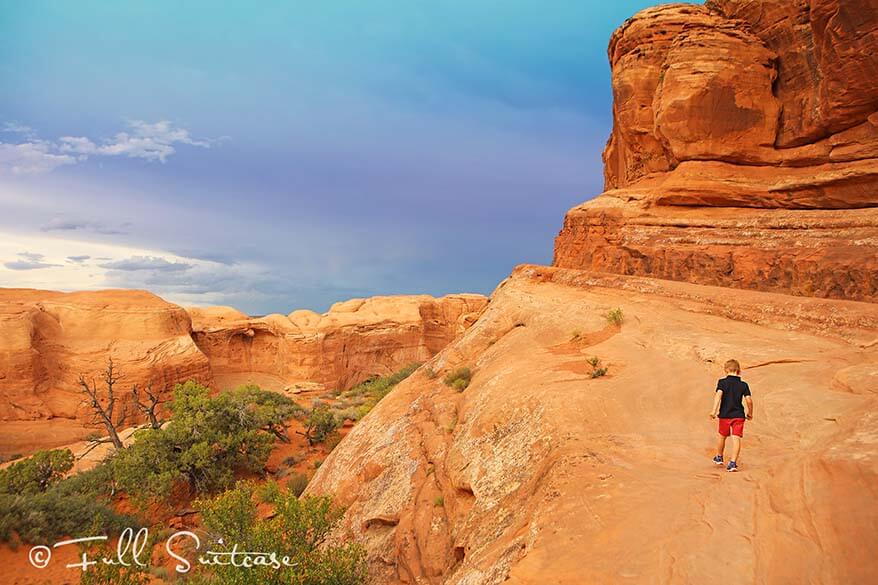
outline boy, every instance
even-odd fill
[[[731,434],[732,438],[732,454],[727,467],[728,473],[737,471],[736,461],[740,452],[745,419],[751,421],[753,413],[753,404],[748,384],[740,379],[740,365],[737,360],[731,359],[724,364],[724,370],[727,376],[718,381],[712,409],[710,413],[711,420],[719,417],[718,431],[717,454],[713,460],[716,465],[723,466],[723,456],[726,440]]]

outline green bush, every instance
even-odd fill
[[[0,489],[0,541],[14,541],[14,534],[22,541],[34,544],[47,544],[68,536],[76,537],[90,531],[98,530],[102,533],[115,533],[128,526],[135,526],[136,522],[131,518],[115,513],[109,506],[109,499],[113,491],[112,475],[109,464],[101,464],[91,470],[83,472],[65,479],[60,479],[61,469],[69,469],[73,459],[64,455],[70,451],[41,452],[4,470],[3,489]]]
[[[235,546],[238,550],[275,552],[278,558],[289,557],[291,566],[283,566],[279,569],[261,566],[250,567],[216,566],[210,568],[211,578],[209,582],[219,585],[277,585],[293,583],[312,585],[360,585],[366,582],[366,563],[364,550],[358,544],[330,544],[328,537],[341,518],[341,510],[333,506],[329,498],[299,498],[292,492],[282,490],[276,484],[270,483],[261,490],[262,499],[271,506],[273,513],[270,518],[261,519],[257,511],[253,486],[240,482],[233,490],[229,490],[210,500],[198,500],[195,507],[201,512],[204,527],[209,536],[209,549],[229,553]]]
[[[4,469],[0,469],[0,493],[7,493],[25,495],[44,492],[54,483],[58,481],[72,468],[74,458],[72,452],[68,449],[59,450],[39,451],[29,458],[12,464]]]
[[[606,315],[607,322],[613,325],[617,326],[621,325],[624,319],[623,312],[621,308],[617,308],[610,310]]]
[[[117,484],[141,503],[167,499],[176,485],[185,484],[193,495],[214,492],[232,486],[236,472],[262,472],[275,436],[284,436],[285,420],[302,411],[286,397],[249,386],[211,396],[209,389],[194,382],[188,382],[176,387],[171,420],[161,429],[141,430],[132,445],[115,456],[113,464]]]
[[[331,409],[326,405],[321,404],[313,408],[305,420],[305,430],[304,434],[311,446],[327,439],[336,430],[339,425],[339,421]]]
[[[126,550],[121,557],[128,566],[120,564],[99,562],[80,573],[80,585],[149,585],[151,573],[157,577],[161,575],[167,576],[167,571],[162,567],[151,568],[138,566],[135,562],[133,554]],[[116,548],[103,544],[96,546],[84,547],[84,551],[88,550],[88,556],[92,559],[108,558],[115,559],[117,554]]]
[[[469,367],[460,367],[448,373],[444,379],[444,383],[449,386],[458,391],[462,391],[467,388],[472,378],[473,373]]]

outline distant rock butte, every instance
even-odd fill
[[[184,309],[145,291],[125,290],[66,293],[25,289],[0,289],[0,420],[7,422],[48,419],[88,421],[91,413],[82,405],[77,380],[80,374],[98,377],[110,355],[123,376],[117,388],[127,398],[131,385],[151,383],[167,392],[178,382],[194,379],[223,388],[252,380],[276,389],[299,382],[324,385],[330,389],[347,387],[372,375],[391,373],[407,363],[429,359],[475,320],[488,301],[481,295],[451,295],[438,299],[427,296],[378,297],[337,303],[323,316],[306,310],[252,319],[234,309],[222,307]],[[1,451],[8,454],[15,438],[0,432]],[[58,436],[62,443],[80,434],[68,424]],[[20,445],[31,445],[31,438],[20,437]]]
[[[569,211],[556,242],[554,266],[813,296],[878,301],[878,5],[874,0],[847,2],[840,0],[708,0],[705,5],[671,4],[641,11],[613,34],[609,47],[614,99],[614,129],[604,152],[606,193]]]

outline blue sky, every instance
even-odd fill
[[[1,0],[0,15],[0,213],[0,286],[78,289],[142,287],[181,304],[229,304],[254,314],[309,308],[321,311],[337,300],[380,294],[489,292],[520,262],[550,263],[554,237],[568,208],[602,191],[601,151],[611,126],[611,96],[605,46],[612,31],[628,17],[653,2],[422,1],[253,2],[62,2]]]

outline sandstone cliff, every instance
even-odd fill
[[[336,304],[324,315],[301,310],[285,315],[276,314],[258,318],[250,318],[232,309],[218,307],[188,310],[192,316],[195,342],[208,358],[220,386],[229,386],[248,380],[272,379],[284,385],[321,384],[330,389],[347,388],[373,375],[390,373],[409,363],[426,361],[472,324],[488,302],[482,295],[451,295],[440,298],[420,295],[354,299]]]
[[[849,2],[838,0],[709,0],[705,6],[674,4],[645,10],[626,22],[611,38],[609,49],[614,98],[614,128],[604,153],[606,193],[569,211],[556,242],[555,266],[815,296],[867,300],[878,300],[878,5],[872,0]]]
[[[372,375],[393,372],[409,362],[428,360],[473,322],[488,300],[481,295],[452,295],[438,299],[427,296],[379,297],[338,303],[325,315],[304,311],[252,319],[233,309],[221,307],[184,309],[145,291],[121,290],[68,293],[22,289],[0,289],[0,422],[0,455],[7,456],[74,442],[99,429],[87,425],[92,412],[83,405],[77,383],[80,374],[98,379],[110,356],[123,376],[119,384],[125,404],[131,385],[152,383],[154,388],[167,395],[176,383],[194,379],[221,389],[252,381],[278,391],[296,383],[315,388],[345,388]],[[129,403],[130,422],[138,417]]]
[[[88,412],[82,406],[77,384],[78,375],[97,376],[105,366],[107,357],[112,356],[124,377],[122,384],[127,387],[152,381],[158,387],[173,386],[176,382],[192,378],[211,383],[210,365],[191,338],[191,321],[185,310],[145,291],[128,290],[64,293],[23,289],[0,289],[0,421],[58,418],[87,418]]]

